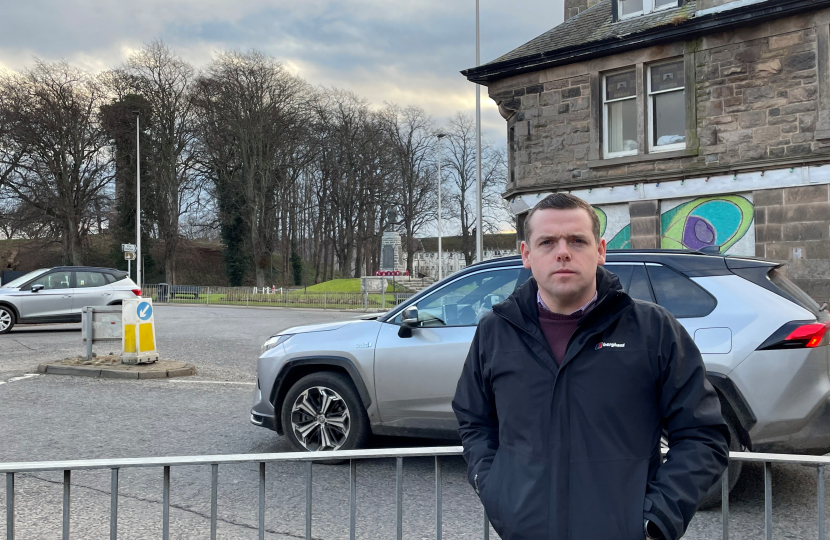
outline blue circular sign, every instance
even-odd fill
[[[147,302],[140,302],[137,308],[137,314],[140,320],[147,321],[152,317],[153,310],[151,305]]]

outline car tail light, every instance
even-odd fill
[[[790,333],[785,339],[785,341],[792,341],[803,342],[805,348],[813,348],[827,343],[825,337],[830,326],[830,322],[803,325],[797,328]]]
[[[140,297],[142,292],[140,288],[135,288],[137,289],[132,289],[132,293],[133,292],[135,296]]]
[[[786,349],[805,348],[813,348],[826,345],[830,342],[830,321],[819,322],[813,321],[793,321],[784,325],[780,328],[761,345],[758,350]]]

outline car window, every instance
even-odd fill
[[[631,281],[627,293],[633,298],[650,302],[655,302],[649,282],[649,278],[643,265],[638,265],[633,268]]]
[[[113,283],[117,281],[115,277],[111,274],[105,273],[104,276],[106,280],[109,284]]]
[[[653,302],[654,300],[649,283],[645,268],[643,264],[607,264],[605,268],[617,275],[625,292],[633,298]]]
[[[657,303],[667,309],[677,318],[687,318],[704,317],[713,311],[717,304],[715,299],[701,287],[685,276],[667,267],[660,265],[648,265],[648,272]]]
[[[427,296],[416,304],[418,308],[419,326],[426,327],[455,326],[476,326],[478,322],[494,305],[503,301],[514,291],[520,272],[520,268],[503,268],[472,274],[461,278]],[[399,316],[395,322],[401,321]]]
[[[30,288],[36,285],[43,285],[44,290],[59,289],[69,289],[71,285],[71,271],[55,271],[57,272],[52,272],[40,277],[31,283],[28,287]]]
[[[48,271],[50,269],[40,269],[30,272],[11,281],[2,285],[5,288],[14,288],[19,287],[28,281]]]
[[[102,273],[84,271],[75,273],[76,284],[76,288],[100,287],[105,285],[106,281]]]
[[[767,277],[771,282],[796,300],[797,304],[806,309],[817,316],[821,310],[820,306],[805,292],[794,283],[787,278],[782,268],[778,267],[773,269],[768,272]]]

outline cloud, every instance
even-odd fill
[[[49,61],[63,59],[92,72],[117,66],[142,45],[160,37],[197,68],[205,65],[221,51],[229,49],[257,49],[274,56],[315,85],[332,86],[351,90],[380,106],[385,102],[420,106],[439,120],[448,118],[459,110],[474,114],[474,88],[458,71],[475,65],[474,36],[474,3],[442,0],[301,0],[248,0],[239,3],[226,0],[143,0],[140,4],[123,0],[81,0],[74,2],[54,0],[30,0],[26,2],[6,2],[0,22],[0,68],[21,69],[31,65],[34,56]],[[562,0],[527,0],[521,5],[490,0],[481,2],[482,62],[502,55],[562,21]],[[499,145],[504,143],[504,123],[484,91],[482,95],[482,115],[487,137]]]

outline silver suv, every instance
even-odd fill
[[[0,334],[8,333],[17,324],[37,324],[81,322],[81,308],[89,306],[119,305],[123,300],[139,297],[142,291],[128,276],[127,272],[110,268],[88,267],[57,267],[36,270],[0,286]]]
[[[300,450],[334,450],[361,447],[370,433],[456,439],[457,423],[450,404],[479,318],[531,276],[517,256],[474,265],[433,285],[389,312],[369,319],[291,328],[267,339],[258,362],[258,382],[254,392],[251,422],[285,435]],[[733,435],[733,449],[824,454],[830,450],[830,315],[784,276],[784,265],[760,259],[727,257],[690,251],[648,250],[609,251],[605,267],[617,274],[629,296],[663,305],[680,321],[698,345]],[[730,484],[736,483],[741,468],[730,465]]]

